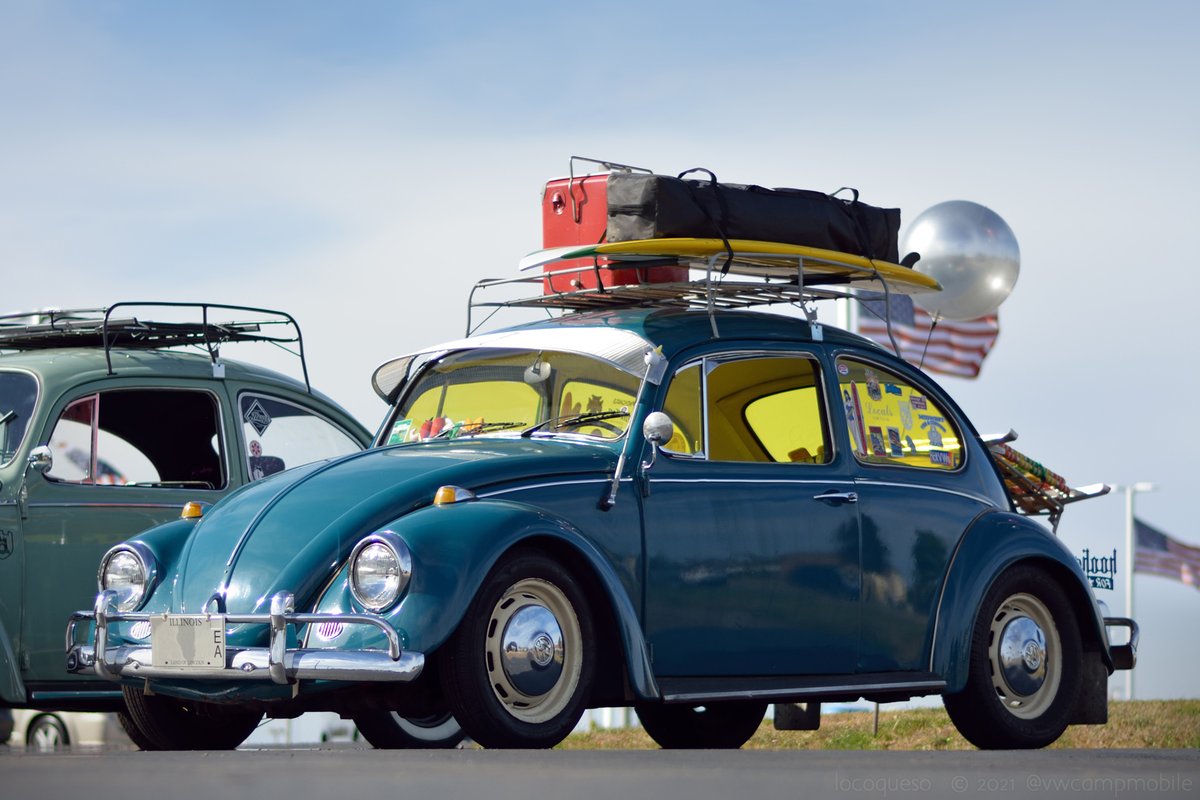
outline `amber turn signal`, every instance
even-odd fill
[[[200,502],[191,501],[184,504],[181,511],[180,517],[183,519],[200,519],[203,515],[203,507]]]

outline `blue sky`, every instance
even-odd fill
[[[565,174],[570,155],[595,156],[672,173],[702,165],[729,181],[830,190],[855,185],[870,204],[902,207],[906,221],[943,199],[969,199],[991,207],[1012,226],[1023,252],[1020,281],[1001,311],[1002,334],[978,381],[943,380],[983,431],[1019,430],[1018,446],[1077,483],[1153,481],[1160,490],[1138,498],[1140,515],[1181,539],[1200,545],[1190,494],[1198,476],[1192,403],[1199,394],[1190,257],[1200,204],[1199,9],[1192,3],[612,2],[568,7],[561,3],[9,2],[0,5],[0,311],[99,305],[130,299],[201,300],[285,308],[304,325],[314,381],[372,427],[385,409],[369,390],[369,373],[390,355],[463,334],[466,293],[478,278],[512,274],[519,257],[540,246],[539,197],[545,179]],[[1197,696],[1186,665],[1200,660],[1200,637],[1191,637],[1200,593],[1180,584],[1138,577],[1138,610],[1145,627],[1139,696]],[[1107,497],[1068,510],[1061,532],[1073,550],[1119,547],[1124,518],[1121,499]],[[1121,608],[1120,577],[1109,605]]]

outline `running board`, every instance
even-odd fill
[[[911,697],[943,693],[947,683],[933,672],[895,672],[850,675],[781,676],[738,678],[686,677],[658,678],[660,696],[665,703],[688,703],[743,700],[756,700],[774,702],[802,702],[809,700],[828,702],[852,702],[860,699],[875,700],[882,702],[905,700]]]

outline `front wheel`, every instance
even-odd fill
[[[465,737],[462,727],[448,711],[426,717],[404,717],[392,711],[383,711],[356,715],[353,720],[359,731],[370,744],[377,749],[447,749],[456,747]]]
[[[494,568],[483,583],[447,646],[441,674],[444,692],[454,716],[473,740],[487,748],[545,748],[554,746],[571,732],[585,709],[595,672],[593,624],[586,597],[576,580],[558,562],[535,550],[520,550],[510,554]]]
[[[1023,749],[1044,747],[1059,738],[1066,727],[1080,690],[1082,650],[1079,628],[1065,593],[1050,575],[1032,566],[1019,566],[1004,572],[991,588],[980,607],[973,632],[969,654],[967,683],[962,691],[944,696],[946,710],[962,735],[980,749]]]
[[[758,729],[765,715],[767,704],[755,702],[720,702],[703,705],[660,704],[644,704],[636,706],[636,711],[644,729],[659,746],[665,749],[738,749],[750,739]]]
[[[174,750],[232,750],[242,743],[256,728],[261,718],[261,713],[231,706],[185,701],[158,695],[146,695],[139,688],[123,687],[125,710],[118,714],[120,723],[135,745],[141,749],[151,751]]]

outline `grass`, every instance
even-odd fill
[[[776,731],[768,719],[743,749],[890,750],[965,750],[974,748],[957,732],[943,708],[923,708],[897,711],[881,711],[876,735],[873,712],[852,712],[823,715],[819,731]],[[1162,748],[1200,748],[1200,700],[1113,702],[1109,703],[1109,722],[1105,725],[1071,726],[1052,747],[1073,749]],[[559,747],[565,749],[653,749],[658,746],[639,728],[602,730],[570,735]]]

